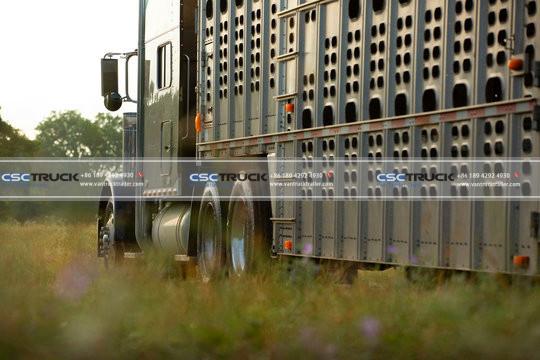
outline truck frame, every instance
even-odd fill
[[[407,183],[385,188],[375,179],[361,183],[359,161],[368,160],[368,172],[384,172],[382,160],[391,159],[398,163],[415,159],[435,168],[439,158],[462,170],[472,158],[494,171],[510,158],[523,161],[523,175],[536,192],[540,186],[528,168],[540,155],[540,38],[536,33],[540,18],[536,0],[394,0],[200,0],[140,0],[137,115],[126,115],[125,158],[164,160],[156,163],[137,162],[135,171],[144,175],[144,186],[129,203],[114,196],[125,191],[111,182],[102,190],[98,220],[99,256],[120,258],[155,246],[181,261],[196,261],[204,279],[224,270],[239,275],[253,267],[258,255],[336,260],[359,264],[373,264],[538,275],[540,211],[538,199],[452,201],[438,198],[439,185],[425,185],[425,200],[399,200],[409,190]],[[325,161],[325,171],[346,175],[327,188],[298,188],[303,197],[294,201],[275,195],[267,201],[255,201],[256,195],[269,190],[251,181],[237,181],[226,194],[211,181],[190,200],[175,200],[186,175],[170,161],[185,158],[207,160],[255,158],[268,163],[268,174],[278,160]],[[107,108],[117,111],[123,99],[118,93],[116,62],[113,54],[103,60],[103,94]],[[357,201],[355,194],[365,191],[370,198]]]

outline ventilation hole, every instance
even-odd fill
[[[496,20],[496,16],[495,12],[491,11],[493,12],[489,12],[488,17],[488,22],[490,26],[493,26],[495,24]]]
[[[372,98],[369,103],[369,118],[372,119],[377,119],[381,118],[382,115],[380,99],[378,98]]]
[[[461,13],[463,10],[463,5],[461,1],[458,1],[456,4],[455,10],[457,14],[461,14]]]
[[[402,135],[403,142],[406,146],[408,144],[410,139],[409,136],[409,134],[406,130]]]
[[[503,99],[503,95],[502,82],[500,78],[498,77],[489,78],[486,84],[485,96],[488,103],[500,101]]]
[[[437,107],[436,93],[434,89],[428,89],[424,91],[422,99],[422,103],[423,111],[426,112],[430,111],[434,111],[438,108]]]
[[[360,0],[350,0],[349,3],[349,18],[352,20],[358,19],[360,15]]]
[[[434,12],[434,17],[436,21],[439,21],[441,19],[442,15],[442,11],[440,7],[437,7]]]
[[[472,67],[471,60],[469,59],[465,59],[463,62],[463,70],[466,72],[470,72]]]
[[[466,19],[464,23],[464,27],[466,32],[471,32],[473,27],[473,22],[471,18],[467,19]]]
[[[535,24],[533,23],[528,23],[526,27],[526,33],[527,37],[534,37],[535,35]]]
[[[505,126],[503,121],[500,120],[496,122],[495,126],[495,130],[496,134],[503,134],[505,129]]]
[[[461,146],[461,157],[466,158],[469,156],[469,147],[465,144]]]
[[[501,141],[497,141],[495,144],[494,149],[495,147],[495,154],[498,156],[502,156],[504,153],[504,146],[502,142]]]
[[[524,131],[531,131],[532,129],[532,119],[533,118],[527,117],[523,119],[523,127]]]
[[[522,143],[522,147],[523,153],[528,154],[530,154],[532,151],[532,143],[531,139],[525,138]]]
[[[357,113],[356,106],[355,102],[350,102],[346,104],[345,111],[346,121],[347,123],[356,122],[357,120]]]
[[[527,5],[527,11],[529,16],[533,16],[535,15],[537,10],[536,9],[536,1],[530,1]]]
[[[326,126],[333,125],[334,123],[334,114],[333,107],[330,105],[328,105],[324,107],[323,112],[323,125]]]
[[[305,129],[311,128],[312,126],[312,114],[311,109],[307,108],[305,108],[302,113],[302,127]]]
[[[424,130],[421,131],[421,140],[423,144],[427,143],[428,139],[428,131],[424,129]]]
[[[470,134],[470,130],[468,125],[467,124],[463,124],[461,128],[461,134],[463,138],[468,138]]]
[[[378,12],[383,10],[385,6],[385,0],[373,0],[373,10],[374,12]]]
[[[490,155],[491,157],[492,151],[491,144],[489,143],[485,143],[484,146],[484,155],[489,157]]]
[[[463,107],[468,106],[468,92],[467,85],[462,83],[461,84],[457,84],[454,86],[453,93],[453,107],[457,108],[458,107]]]
[[[400,143],[400,137],[399,133],[395,132],[397,133],[394,133],[394,144],[397,145]]]
[[[507,35],[506,31],[504,30],[500,30],[497,37],[498,42],[501,46],[505,46],[506,45]]]
[[[398,94],[395,99],[395,115],[397,116],[406,115],[408,111],[407,106],[407,96],[404,94]]]
[[[486,122],[484,125],[484,131],[485,135],[489,136],[491,135],[493,130],[492,126],[490,122]]]
[[[213,16],[213,0],[207,0],[206,5],[206,17],[207,19],[211,19]]]
[[[508,18],[508,11],[506,9],[502,9],[499,13],[499,22],[502,23],[502,24],[507,22]]]
[[[220,9],[221,13],[225,13],[227,11],[228,3],[227,5],[227,0],[220,0]]]
[[[383,142],[383,138],[381,134],[378,134],[376,137],[376,145],[380,147],[381,145],[382,147]]]

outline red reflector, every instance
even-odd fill
[[[294,104],[291,103],[287,103],[285,106],[285,111],[288,113],[293,113],[294,111]]]
[[[201,132],[202,128],[201,114],[199,113],[198,112],[195,118],[195,128],[197,133]]]
[[[293,242],[290,240],[285,240],[283,244],[284,249],[288,251],[291,251],[293,248]]]
[[[515,71],[519,71],[523,69],[523,64],[524,64],[522,59],[514,58],[513,58],[508,61],[508,68],[511,70]]]
[[[517,267],[523,268],[527,268],[529,266],[530,260],[529,256],[514,256],[513,260],[513,264]]]

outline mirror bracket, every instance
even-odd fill
[[[101,61],[102,71],[102,95],[105,99],[106,106],[108,109],[107,103],[114,99],[114,105],[110,108],[119,109],[118,102],[120,96],[122,102],[138,103],[138,102],[129,95],[129,63],[132,58],[138,55],[138,50],[131,51],[133,52],[117,53],[111,52],[104,55]],[[125,66],[125,96],[118,95],[118,60],[120,59],[124,60]]]

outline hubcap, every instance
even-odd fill
[[[208,203],[204,208],[202,215],[203,222],[200,227],[200,241],[199,245],[200,261],[200,265],[202,268],[202,273],[206,280],[209,280],[212,274],[219,270],[220,264],[220,255],[219,251],[220,245],[218,239],[218,233],[219,229],[216,229],[215,215],[216,215],[212,204]]]
[[[248,264],[251,250],[252,232],[250,228],[250,222],[248,210],[245,202],[241,201],[235,203],[231,216],[230,233],[230,238],[231,264],[233,272],[240,275],[246,271]]]

